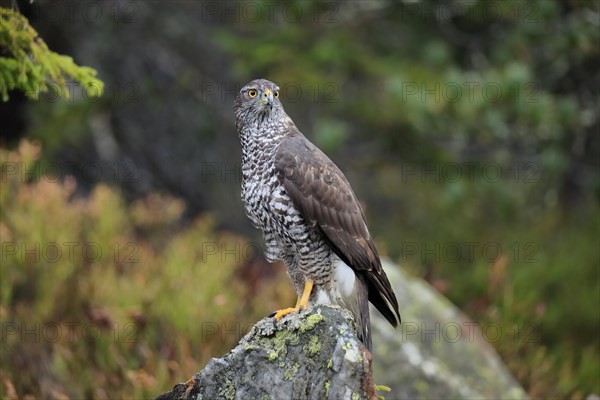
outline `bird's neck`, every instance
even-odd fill
[[[236,115],[236,122],[241,144],[242,152],[242,163],[252,160],[260,153],[264,157],[274,157],[276,150],[279,145],[290,132],[290,126],[295,126],[290,117],[282,110],[277,111],[261,119],[257,118],[246,118],[246,116],[240,114]],[[267,159],[260,159],[264,163],[271,161]],[[242,123],[239,121],[249,121],[251,122]]]
[[[262,153],[270,148],[279,144],[284,138],[287,133],[285,121],[290,118],[272,118],[266,115],[264,119],[253,119],[250,123],[240,124],[237,126],[243,153],[252,152],[258,150]]]

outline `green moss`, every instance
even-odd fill
[[[284,379],[290,381],[295,377],[298,372],[300,367],[298,363],[292,364],[289,368],[284,371]]]
[[[226,382],[225,387],[224,387],[219,391],[219,395],[223,397],[228,400],[233,400],[235,397],[236,390],[235,389],[232,382],[228,379]]]
[[[354,392],[353,391],[351,398],[353,400],[360,400],[360,395],[358,393]]]
[[[306,348],[308,355],[313,356],[318,354],[321,350],[322,346],[322,342],[320,341],[318,336],[314,335],[313,334],[310,339],[308,344]]]
[[[297,346],[299,343],[300,345],[300,336],[296,334],[290,332],[287,338],[287,343],[290,345]]]
[[[330,388],[331,383],[328,379],[325,383],[325,396],[328,396]]]
[[[315,326],[324,319],[324,316],[320,314],[313,314],[309,316],[308,316],[305,321],[303,321],[299,329],[299,332],[302,333],[314,329]]]
[[[333,361],[331,357],[328,360],[327,368],[330,369],[333,365]]]
[[[260,350],[261,348],[261,347],[257,345],[252,343],[246,342],[245,344],[244,342],[243,348],[245,351],[254,350]]]
[[[262,400],[269,400],[269,399],[268,395],[263,395],[261,399]]]
[[[284,330],[285,331],[277,331],[274,337],[270,338],[261,339],[259,342],[259,346],[266,349],[269,354],[268,359],[270,361],[275,361],[279,357],[284,357],[287,353],[287,346],[291,345],[296,346],[300,343],[300,335],[296,332]]]
[[[296,346],[300,344],[300,334],[313,329],[320,322],[325,318],[319,314],[315,314],[308,317],[302,323],[298,331],[297,332],[285,330],[276,332],[274,337],[270,338],[263,338],[259,340],[259,347],[266,349],[268,353],[268,360],[272,362],[276,360],[280,357],[284,357],[287,353],[287,348],[289,345]],[[307,348],[308,354],[315,354],[319,352],[321,345],[315,335],[316,340],[310,342]]]

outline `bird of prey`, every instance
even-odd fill
[[[368,230],[362,208],[344,174],[325,154],[304,136],[285,112],[279,97],[279,86],[265,79],[258,79],[250,82],[241,89],[235,101],[234,112],[242,149],[242,198],[246,213],[255,227],[262,230],[266,244],[265,257],[271,262],[282,259],[299,298],[295,306],[272,313],[277,321],[286,314],[318,304],[334,304],[348,309],[354,314],[358,337],[369,351],[372,347],[368,301],[372,303],[395,328],[400,321],[397,299],[382,266],[378,253]]]

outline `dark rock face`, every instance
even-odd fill
[[[275,327],[271,318],[266,318],[258,322],[231,352],[219,359],[212,359],[203,370],[187,383],[176,385],[172,391],[159,396],[156,400],[195,399],[371,399],[375,396],[371,372],[371,355],[362,345],[356,336],[351,315],[348,311],[328,306],[319,306],[298,314],[294,313],[284,317]]]

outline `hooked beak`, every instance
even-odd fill
[[[260,101],[261,104],[270,110],[273,108],[274,99],[273,94],[273,93],[270,89],[266,89],[263,93],[263,95]]]

